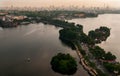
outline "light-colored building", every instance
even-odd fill
[[[17,20],[22,20],[27,18],[27,16],[13,16],[12,19]]]
[[[6,17],[12,20],[22,20],[27,18],[27,16],[20,16],[10,15],[6,15]]]
[[[5,12],[0,12],[0,15],[3,16],[7,15],[9,13]]]

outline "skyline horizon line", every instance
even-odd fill
[[[120,0],[104,0],[106,1],[102,0],[91,0],[93,1],[89,0],[64,0],[66,1],[60,0],[55,1],[57,0],[34,0],[36,1],[31,0],[27,1],[29,0],[19,0],[21,1],[13,0],[0,0],[0,7],[12,7],[10,6],[17,7],[47,7],[52,6],[56,7],[65,6],[63,7],[73,6],[82,7],[80,6],[89,7],[104,7],[104,5],[106,5],[110,7],[113,7],[120,8]]]

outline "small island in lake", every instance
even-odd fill
[[[75,73],[77,69],[77,64],[75,60],[70,54],[66,54],[58,53],[57,55],[52,58],[51,63],[52,69],[56,72],[67,75],[71,75]]]

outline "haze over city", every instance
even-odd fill
[[[0,76],[65,76],[120,76],[120,0],[0,0]]]
[[[43,7],[54,6],[58,7],[56,6],[65,6],[63,7],[71,6],[75,6],[82,7],[80,6],[91,7],[103,7],[105,5],[111,7],[115,7],[119,8],[120,6],[120,0],[0,0],[0,7],[12,7],[10,6],[19,7]]]

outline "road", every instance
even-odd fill
[[[74,45],[76,49],[76,52],[80,60],[80,63],[89,74],[93,76],[97,76],[98,74],[95,69],[94,69],[88,65],[86,61],[80,52],[80,51],[75,43]]]

